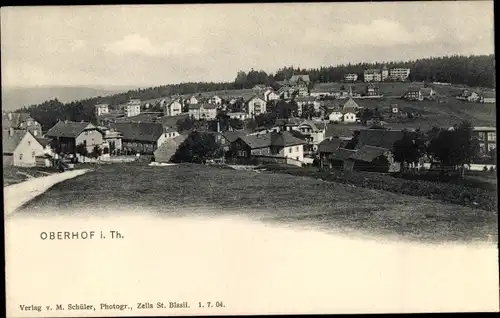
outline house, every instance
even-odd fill
[[[258,84],[256,85],[251,89],[257,92],[261,91],[262,90],[266,89],[266,86],[262,84]]]
[[[176,116],[182,113],[182,105],[180,99],[176,99],[168,103],[164,108],[164,115],[167,116]]]
[[[297,85],[299,86],[295,86],[294,88],[297,96],[302,97],[307,96],[309,95],[309,91],[307,86],[303,85]]]
[[[155,162],[168,163],[173,157],[177,151],[180,145],[187,139],[188,135],[177,135],[176,137],[170,138],[164,141],[153,153]]]
[[[355,113],[357,113],[362,107],[350,97],[342,104],[342,110],[347,112],[347,111]]]
[[[273,90],[269,88],[264,92],[264,94],[263,95],[266,102],[274,100],[279,100],[279,95]]]
[[[343,117],[343,115],[341,111],[337,110],[330,110],[330,112],[327,116],[328,120],[331,122],[338,122],[342,121]]]
[[[496,103],[496,98],[494,97],[484,97],[482,96],[481,98],[481,102],[486,103]]]
[[[271,132],[266,134],[250,135],[242,137],[238,137],[235,141],[231,143],[230,152],[233,157],[238,160],[243,160],[254,159],[259,162],[276,162],[296,165],[301,166],[304,161],[304,152],[303,147],[305,143],[304,141],[293,136],[290,132],[285,131],[283,132]]]
[[[188,100],[188,104],[198,104],[199,102],[198,98],[193,95],[194,96],[191,96]]]
[[[54,153],[52,148],[51,147],[50,142],[51,140],[46,138],[40,137],[35,137],[40,144],[43,148],[43,153],[52,156],[54,156]]]
[[[245,120],[249,118],[249,114],[242,112],[231,112],[226,114],[232,119]]]
[[[211,104],[218,105],[222,105],[222,98],[218,97],[220,96],[215,95],[213,96],[208,99],[208,103]]]
[[[480,148],[480,152],[483,154],[487,154],[494,149],[496,149],[496,127],[474,127],[473,130],[478,139]]]
[[[110,124],[110,128],[122,134],[122,150],[128,152],[134,152],[144,154],[151,154],[168,138],[167,136],[170,131],[168,127],[164,127],[161,123],[128,122],[127,122],[122,122],[118,123],[114,123]]]
[[[372,83],[371,83],[367,85],[365,94],[367,95],[365,96],[380,96],[379,87],[376,85]]]
[[[318,145],[324,140],[325,136],[326,127],[321,123],[316,123],[310,120],[305,120],[300,123],[296,129],[297,130],[302,133],[302,135],[306,136],[307,146],[305,151],[309,153],[314,153],[318,151]]]
[[[403,98],[407,100],[419,101],[423,101],[424,99],[423,94],[421,90],[421,88],[411,87],[405,92]]]
[[[382,77],[381,70],[379,69],[368,69],[364,71],[364,81],[367,82],[378,82],[382,81]]]
[[[265,113],[266,113],[267,109],[266,110],[267,105],[265,100],[257,96],[253,96],[248,100],[246,102],[246,109],[248,114],[252,117]]]
[[[103,140],[104,138],[103,148],[106,147],[108,148],[110,154],[114,155],[119,153],[122,149],[122,139],[123,137],[121,133],[110,128],[106,127],[98,127],[103,133]]]
[[[293,86],[298,85],[303,85],[308,86],[310,83],[310,79],[309,75],[291,75],[293,76],[289,79],[289,83]]]
[[[342,148],[346,145],[348,141],[342,139],[330,137],[331,138],[324,139],[318,146],[318,151],[320,162],[320,167],[322,168],[326,166],[333,167],[330,163],[330,157],[338,148]]]
[[[310,105],[314,107],[314,112],[319,112],[320,110],[321,104],[315,97],[305,96],[299,96],[294,99],[298,107],[298,115],[302,114],[302,111],[305,105]]]
[[[354,82],[358,80],[358,75],[354,73],[349,73],[344,75],[344,81],[349,82]]]
[[[466,101],[471,102],[476,102],[480,101],[481,97],[478,93],[473,91],[467,90],[463,90],[461,94],[462,95],[457,96],[457,99]]]
[[[121,111],[125,114],[126,117],[131,117],[139,115],[141,111],[141,101],[138,99],[130,99],[128,103],[120,106]]]
[[[89,122],[58,121],[45,135],[45,137],[51,140],[50,144],[55,153],[59,154],[63,153],[70,154],[76,154],[78,145],[82,144],[88,153],[92,152],[96,146],[101,148],[104,141],[102,132],[95,126]]]
[[[279,96],[284,99],[290,99],[295,91],[294,88],[291,87],[287,85],[284,85],[279,88],[277,93],[278,93]]]
[[[344,167],[345,171],[362,170],[376,172],[389,172],[390,162],[388,158],[390,156],[390,152],[388,149],[374,146],[364,145],[349,156],[345,162]]]
[[[2,135],[3,163],[4,166],[9,166],[32,167],[36,165],[36,156],[44,155],[44,148],[30,132],[26,130],[16,130],[10,127],[8,131],[3,131]]]
[[[389,77],[389,71],[386,65],[385,64],[382,68],[381,73],[381,79],[382,81],[386,81]]]
[[[199,103],[201,104],[189,104],[188,109],[189,115],[194,117],[195,119],[200,120],[200,119],[211,120],[215,119],[217,115],[217,105],[213,104],[203,103]]]
[[[228,151],[231,144],[233,142],[237,139],[241,137],[243,137],[247,135],[247,133],[243,131],[229,131],[227,132],[221,133],[216,136],[216,141],[223,147],[224,151]]]
[[[104,114],[108,114],[109,112],[109,108],[108,104],[96,104],[95,107],[95,112],[96,116],[100,116]]]
[[[348,123],[355,123],[357,120],[357,114],[351,111],[343,111],[343,122]]]
[[[391,68],[389,71],[389,79],[393,80],[406,81],[409,77],[410,73],[410,69],[408,68]]]
[[[42,137],[42,128],[40,124],[36,120],[31,117],[29,113],[17,112],[3,112],[2,115],[2,128],[3,132],[8,132],[11,127],[15,130],[24,130],[28,131],[35,137]]]

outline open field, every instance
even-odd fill
[[[220,216],[239,215],[267,221],[291,224],[305,223],[320,227],[325,231],[339,233],[357,233],[361,235],[386,236],[401,239],[431,241],[464,241],[483,240],[497,235],[497,214],[493,212],[443,203],[428,199],[322,181],[311,178],[271,173],[260,173],[212,168],[212,167],[186,164],[166,167],[154,167],[123,164],[103,166],[98,170],[58,184],[20,209],[19,213],[52,215],[59,211],[66,214],[83,210],[95,214],[110,208],[152,212],[158,215],[181,215],[201,213],[206,216],[211,214]]]

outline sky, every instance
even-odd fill
[[[426,2],[250,4],[151,5],[9,7],[1,7],[1,35],[2,87],[54,86],[128,86],[146,87],[193,81],[233,81],[238,70],[248,71],[252,69],[274,72],[281,67],[292,65],[306,68],[360,62],[400,61],[425,57],[458,54],[494,54],[494,34],[493,1],[430,1]]]

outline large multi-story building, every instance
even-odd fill
[[[494,127],[474,127],[474,132],[477,136],[479,141],[480,151],[480,152],[484,154],[488,154],[491,150],[496,149],[496,128]]]
[[[408,68],[391,68],[389,71],[389,78],[393,80],[399,80],[404,81],[408,79],[410,74],[410,69]]]
[[[368,69],[364,71],[364,81],[367,82],[378,82],[382,81],[382,77],[381,70],[379,69]]]
[[[125,114],[127,117],[131,117],[136,116],[140,114],[140,108],[141,104],[139,99],[131,99],[128,103],[123,106],[123,110]]]

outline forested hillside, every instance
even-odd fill
[[[234,81],[225,83],[185,83],[161,86],[135,90],[104,97],[97,97],[69,103],[62,103],[57,100],[53,100],[18,110],[30,112],[31,116],[41,123],[44,129],[48,129],[60,119],[94,121],[93,106],[98,103],[106,103],[110,105],[118,105],[126,102],[131,98],[137,98],[144,100],[159,98],[176,94],[191,94],[219,90],[226,90],[246,88],[252,88],[255,84],[276,85],[276,81],[280,81],[289,78],[293,74],[309,74],[312,82],[317,83],[341,81],[345,73],[358,73],[361,79],[364,70],[370,68],[380,68],[384,63],[388,68],[399,67],[407,67],[411,69],[410,80],[417,81],[446,82],[456,84],[463,84],[475,87],[484,87],[495,88],[494,55],[484,55],[482,56],[455,56],[419,59],[414,61],[379,63],[363,63],[322,67],[314,69],[303,69],[290,66],[280,69],[274,74],[268,74],[262,70],[239,71]]]

